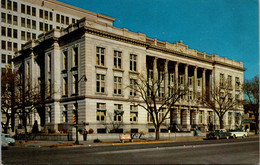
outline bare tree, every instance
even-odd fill
[[[12,131],[14,131],[15,121],[15,115],[17,111],[20,107],[21,103],[21,93],[19,90],[21,86],[20,81],[20,74],[17,72],[7,68],[8,69],[4,72],[2,72],[1,83],[1,111],[2,115],[4,115],[6,119],[4,123],[3,120],[1,123],[5,133],[9,132],[8,131],[8,128],[11,122],[11,127]]]
[[[244,93],[246,96],[245,102],[244,103],[245,113],[249,112],[253,112],[254,116],[255,124],[255,134],[259,133],[258,132],[259,126],[259,76],[255,76],[254,78],[250,80],[246,80],[244,86]]]
[[[242,105],[242,99],[240,99],[242,91],[243,90],[239,90],[236,94],[235,92],[235,98],[234,96],[233,89],[232,85],[230,81],[222,81],[224,82],[217,83],[213,83],[211,87],[210,88],[209,92],[205,93],[201,100],[204,105],[209,108],[213,110],[217,115],[219,120],[221,130],[222,129],[224,128],[223,118],[227,111],[239,109],[238,108]]]
[[[123,110],[122,112],[118,112],[117,114],[109,113],[107,115],[109,119],[110,120],[106,120],[103,124],[108,132],[111,133],[116,133],[117,130],[123,126],[124,126],[124,123],[122,119],[123,117]],[[119,121],[115,119],[117,117],[115,116],[120,116],[120,120]],[[113,112],[115,113],[117,112]]]
[[[139,74],[138,81],[134,81],[134,85],[130,85],[129,88],[136,93],[136,96],[141,98],[141,102],[133,102],[144,109],[148,112],[148,115],[152,122],[155,128],[155,140],[159,140],[160,138],[160,133],[159,135],[161,125],[162,125],[175,104],[177,102],[183,97],[185,97],[186,94],[188,90],[187,85],[174,83],[167,84],[166,86],[164,85],[165,81],[164,82],[164,77],[169,75],[165,71],[162,75],[157,78],[149,78]],[[165,88],[169,89],[165,91]]]

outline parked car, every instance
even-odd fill
[[[243,131],[238,129],[239,130],[233,130],[229,131],[230,135],[230,137],[235,138],[241,137],[244,138],[249,136],[248,132]]]
[[[5,137],[4,134],[1,134],[1,148],[3,149],[7,149],[8,147],[8,142]]]
[[[10,134],[3,134],[2,132],[2,134],[5,138],[5,139],[8,143],[10,145],[14,145],[15,143],[15,139],[12,138],[8,135]]]
[[[223,138],[229,139],[230,135],[231,134],[224,129],[218,129],[213,132],[209,133],[206,135],[207,139],[218,139],[216,140]]]

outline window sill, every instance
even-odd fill
[[[62,98],[67,98],[69,96],[67,95],[62,95]]]
[[[95,65],[95,68],[105,69],[109,69],[107,67],[98,65]]]
[[[124,97],[124,95],[120,94],[113,94],[113,96],[118,97]]]
[[[103,95],[107,96],[107,93],[105,93],[95,92],[96,95]]]
[[[131,71],[130,69],[129,73],[134,74],[139,74],[139,72],[135,71]]]
[[[124,71],[123,69],[113,68],[113,71],[125,72]]]

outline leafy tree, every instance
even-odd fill
[[[250,80],[246,80],[244,86],[244,93],[246,97],[244,98],[246,98],[244,103],[245,113],[249,112],[253,112],[254,116],[255,126],[255,134],[257,134],[259,129],[259,76],[255,76],[254,78]]]
[[[233,88],[231,83],[227,81],[222,81],[224,82],[217,83],[213,83],[209,91],[210,92],[205,93],[201,100],[204,105],[209,108],[213,110],[217,115],[219,120],[221,130],[222,128],[223,130],[224,126],[223,119],[225,114],[229,111],[231,110],[235,110],[240,108],[242,104],[242,99],[240,99],[240,98],[242,91],[243,90],[239,90],[239,92],[235,94],[235,96],[234,98]]]

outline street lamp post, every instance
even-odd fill
[[[76,105],[75,109],[76,107],[75,112],[76,122],[75,126],[76,130],[76,139],[75,144],[79,145],[77,144],[79,144],[78,135],[78,105],[77,101],[78,97],[77,98],[78,94],[79,82],[82,80],[86,82],[87,80],[86,76],[84,75],[78,80],[77,78],[75,84],[77,84],[76,96],[75,97],[76,101]]]

